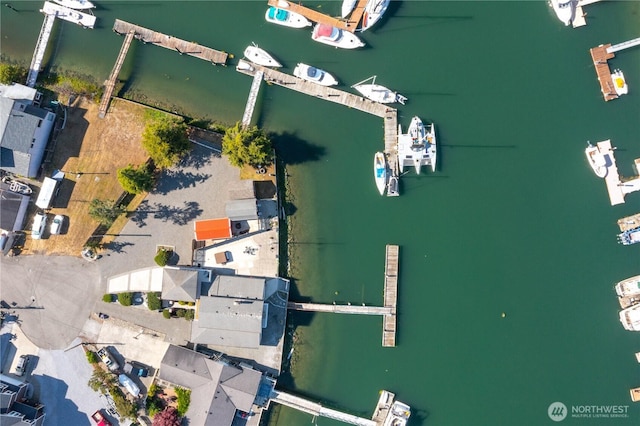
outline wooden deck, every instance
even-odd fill
[[[640,213],[638,213],[633,215],[621,218],[617,222],[621,232],[624,232],[629,230],[634,229],[640,226]]]
[[[614,83],[611,77],[611,71],[608,64],[608,60],[614,58],[615,54],[607,51],[607,49],[611,47],[610,43],[605,45],[600,45],[591,49],[590,50],[591,55],[598,79],[601,87],[601,91],[605,100],[608,101],[619,98],[615,90]]]
[[[279,0],[268,0],[268,5],[293,12],[304,16],[313,22],[326,24],[354,33],[358,22],[353,23],[349,18],[349,20],[330,16],[313,9],[308,8],[290,1],[287,1],[287,6],[279,5]],[[360,0],[360,2],[364,1],[366,5],[366,0]]]
[[[396,338],[397,320],[396,316],[398,283],[399,249],[399,245],[387,245],[386,248],[385,274],[384,283],[384,307],[392,307],[392,312],[388,315],[384,315],[383,339],[382,343],[383,347],[396,347]]]
[[[99,118],[104,118],[106,114],[111,97],[115,88],[117,78],[126,57],[127,53],[135,34],[133,30],[131,30],[126,35],[120,50],[119,54],[109,77],[105,82],[105,90],[102,97],[98,112]]]
[[[330,304],[301,303],[295,302],[289,302],[287,307],[291,310],[320,312],[331,313],[354,314],[371,315],[389,315],[393,312],[391,307],[381,307],[361,305],[354,305],[350,304],[346,305]]]
[[[135,31],[135,38],[145,43],[149,43],[175,51],[181,55],[185,54],[191,56],[210,62],[215,65],[220,64],[224,65],[229,55],[225,52],[216,50],[193,42],[189,42],[175,37],[154,31],[140,26],[116,19],[113,28],[114,31],[120,34],[125,34],[131,31]]]

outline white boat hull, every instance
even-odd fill
[[[376,84],[360,84],[352,86],[365,97],[375,102],[384,103],[384,104],[391,103],[398,103],[405,104],[406,98],[396,92],[389,89],[383,86]]]
[[[72,9],[79,10],[83,10],[90,9],[95,7],[95,5],[89,1],[85,0],[51,0],[54,2],[62,6]]]
[[[343,0],[341,12],[341,16],[342,18],[346,18],[353,10],[354,9],[357,2],[357,0]]]
[[[374,177],[375,183],[380,195],[384,195],[385,190],[387,185],[387,181],[388,173],[386,159],[384,153],[380,152],[376,152],[374,156]]]
[[[312,82],[321,85],[326,86],[330,86],[337,85],[338,83],[337,79],[330,74],[323,70],[302,63],[298,63],[293,72],[293,75],[304,80]]]
[[[432,122],[426,129],[419,117],[413,117],[407,133],[403,134],[400,125],[398,133],[398,161],[400,172],[403,172],[405,167],[414,167],[417,174],[420,174],[422,166],[430,166],[434,173],[436,169],[437,155],[437,148],[435,130],[435,126]]]
[[[297,13],[282,9],[274,7],[270,7],[265,13],[265,20],[268,22],[283,26],[294,28],[304,28],[312,25],[312,22],[305,17]]]
[[[365,31],[373,26],[374,24],[380,20],[382,16],[386,11],[391,0],[370,0],[365,7],[365,10],[362,19],[362,25],[359,31]]]
[[[244,52],[244,56],[250,61],[256,64],[268,67],[282,67],[282,64],[281,64],[267,52],[257,46],[253,45],[246,48]]]
[[[312,39],[321,43],[333,46],[338,48],[351,49],[362,47],[365,45],[355,34],[324,24],[316,24],[312,33]]]
[[[624,75],[622,71],[618,69],[614,71],[611,75],[615,90],[617,95],[620,96],[628,93],[628,87]]]
[[[576,5],[578,0],[551,0],[551,5],[559,20],[567,26],[571,24],[575,16]]]
[[[605,178],[607,174],[607,160],[605,155],[601,153],[599,147],[590,144],[585,150],[585,154],[589,164],[592,169],[596,175],[601,178]]]

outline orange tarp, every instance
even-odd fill
[[[214,239],[220,239],[229,238],[232,236],[231,231],[231,222],[229,218],[223,218],[219,219],[215,219],[195,221],[195,239],[199,241]]]

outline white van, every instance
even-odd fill
[[[15,375],[19,376],[23,376],[28,366],[29,359],[28,355],[21,355],[15,368]]]
[[[46,227],[47,218],[46,214],[41,213],[37,213],[34,218],[34,220],[31,233],[32,239],[41,239],[43,234]]]

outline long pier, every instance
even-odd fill
[[[364,12],[364,7],[369,0],[359,0],[349,18],[345,19],[333,17],[290,1],[284,2],[280,0],[268,0],[268,5],[281,9],[290,11],[304,16],[314,22],[331,25],[342,30],[345,30],[354,33],[361,18]]]
[[[116,19],[113,27],[113,31],[120,34],[125,34],[131,31],[135,31],[135,38],[146,44],[148,43],[176,51],[181,55],[185,54],[200,59],[208,61],[215,65],[220,64],[224,65],[229,55],[225,52],[216,50],[193,42],[189,42],[175,37],[151,30],[122,20]]]
[[[347,314],[375,315],[379,315],[383,316],[383,326],[382,347],[395,347],[396,343],[397,317],[397,292],[398,278],[399,246],[395,245],[386,245],[385,269],[384,284],[384,306],[380,307],[348,304],[349,305],[307,303],[291,302],[288,303],[288,309],[292,310]]]
[[[398,179],[397,144],[398,135],[397,114],[397,109],[390,106],[372,101],[362,96],[321,85],[266,67],[241,59],[236,69],[239,72],[254,77],[252,85],[242,121],[243,125],[248,125],[251,121],[257,95],[262,79],[269,84],[277,85],[321,99],[336,103],[374,115],[384,119],[384,134],[385,152],[393,176]],[[388,191],[387,195],[391,196],[398,195],[398,192]],[[262,73],[262,78],[256,78],[257,73]]]
[[[612,148],[610,139],[596,143],[599,149],[611,161],[607,163],[607,173],[605,177],[605,181],[611,204],[612,205],[621,204],[625,202],[624,197],[628,194],[633,192],[640,191],[640,176],[636,176],[632,178],[621,178],[618,171],[614,154],[614,148]],[[633,160],[637,170],[640,170],[640,158]]]
[[[105,81],[105,90],[103,94],[99,108],[99,118],[104,118],[106,114],[111,97],[115,88],[117,78],[123,64],[132,41],[136,33],[132,30],[127,33],[124,40],[115,64],[107,81]]]

